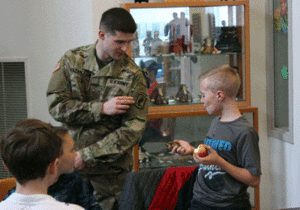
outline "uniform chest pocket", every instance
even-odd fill
[[[121,79],[108,79],[106,83],[106,86],[105,91],[103,96],[103,100],[104,98],[107,100],[108,100],[115,96],[127,96],[129,92],[131,86],[131,82],[133,81],[128,81]]]
[[[86,101],[87,94],[89,87],[89,77],[80,73],[73,73],[70,75],[72,94],[73,98],[77,100]]]
[[[92,77],[90,83],[89,100],[103,101],[102,100],[102,95],[104,91],[105,86],[105,82],[104,78],[99,77],[95,78]]]

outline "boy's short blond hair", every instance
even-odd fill
[[[241,80],[236,70],[228,65],[220,65],[206,71],[199,75],[199,78],[200,82],[207,78],[209,78],[207,85],[207,88],[213,91],[221,90],[222,91],[229,97],[231,98],[236,97],[237,94],[239,90],[241,84]]]

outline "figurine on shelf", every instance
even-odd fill
[[[146,33],[147,37],[145,38],[143,42],[144,50],[146,56],[150,56],[151,55],[151,51],[153,40],[152,34],[151,34],[152,32],[151,31],[147,31]]]
[[[140,52],[139,43],[138,36],[138,32],[136,31],[134,35],[134,39],[131,43],[131,51],[132,57],[138,57]]]
[[[201,47],[200,52],[203,54],[217,54],[221,52],[219,51],[218,50],[218,49],[213,46],[213,43],[212,38],[208,38],[210,37],[204,39],[204,45]]]
[[[182,40],[182,53],[191,52],[191,41],[192,31],[192,27],[191,23],[189,19],[185,17],[185,13],[183,12],[181,12],[180,15],[180,19],[178,21],[179,26],[180,30],[180,37]]]
[[[159,37],[159,31],[155,30],[157,31],[154,31],[154,38],[152,43],[151,54],[151,55],[155,55],[162,54],[163,48],[162,50],[163,46],[163,42]]]
[[[158,84],[155,88],[151,95],[149,97],[151,102],[157,104],[168,104],[168,100],[166,96],[164,96],[163,91],[163,90],[160,84]]]
[[[237,35],[236,37],[237,32],[237,28],[233,26],[225,27],[223,26],[221,29],[221,33],[218,39],[216,46],[222,53],[231,52],[240,52],[242,51],[241,44],[240,45]]]
[[[169,51],[170,53],[174,52],[174,46],[177,39],[180,38],[180,28],[178,15],[175,11],[173,14],[173,20],[170,21],[164,28],[164,35],[167,36],[169,35]]]
[[[170,96],[170,100],[176,100],[176,94],[174,93]]]
[[[179,88],[178,93],[176,95],[176,100],[180,102],[185,102],[192,101],[192,98],[188,90],[187,91],[187,86],[185,84],[181,84]]]

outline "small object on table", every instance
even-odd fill
[[[166,145],[168,147],[173,147],[178,146],[179,148],[180,144],[179,143],[173,142],[167,142]]]

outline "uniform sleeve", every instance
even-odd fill
[[[50,115],[57,121],[64,123],[75,124],[88,124],[96,122],[100,120],[102,107],[103,103],[94,101],[86,102],[83,100],[78,100],[74,99],[72,95],[71,78],[69,71],[69,67],[68,63],[70,62],[69,57],[65,55],[61,59],[53,73],[48,86],[47,93],[47,99],[49,111]]]
[[[149,101],[147,88],[146,79],[142,71],[138,71],[135,75],[131,86],[129,95],[134,97],[135,104],[130,107],[124,115],[122,119],[122,126],[106,136],[101,140],[79,151],[81,154],[84,161],[88,166],[93,164],[98,160],[102,162],[111,162],[115,161],[126,152],[130,150],[139,142],[141,138],[147,122],[148,109],[148,105]]]

